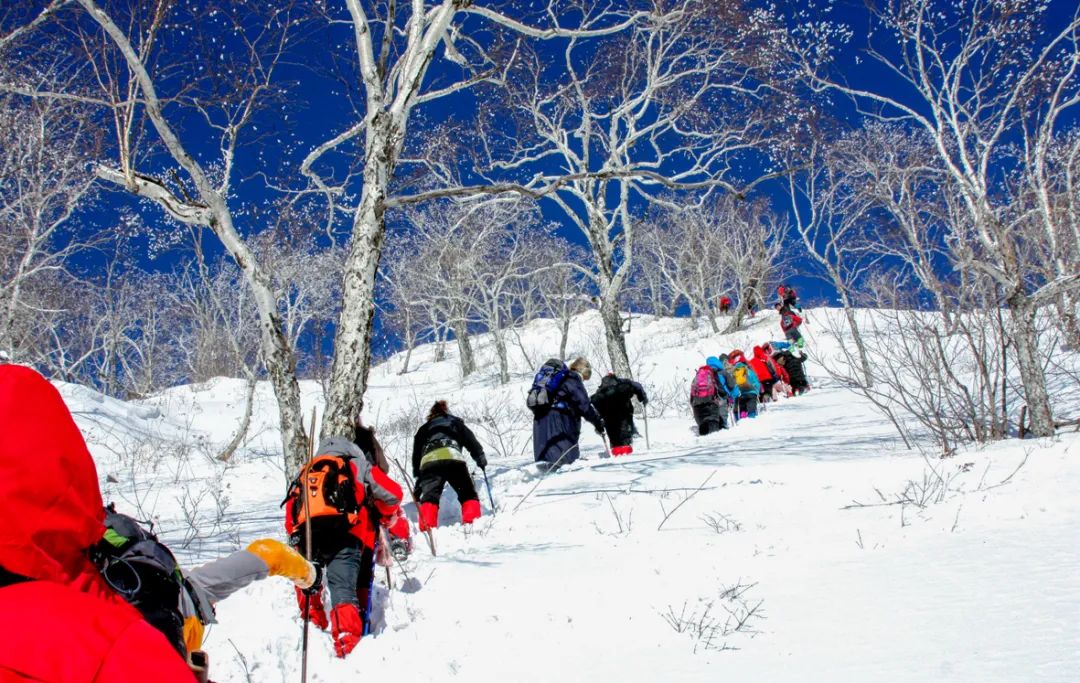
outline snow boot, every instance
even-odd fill
[[[321,591],[311,594],[308,610],[309,621],[321,630],[326,630],[329,625],[322,597]],[[303,590],[298,587],[294,587],[302,619],[305,602],[305,596]]]
[[[439,507],[437,504],[425,502],[420,504],[419,515],[419,527],[422,532],[436,528],[438,524],[438,519]]]
[[[470,524],[481,516],[481,509],[478,500],[466,500],[461,505],[462,524]]]
[[[343,603],[335,606],[332,610],[330,616],[334,646],[337,656],[343,658],[352,651],[362,638],[364,627],[359,609],[351,603]]]

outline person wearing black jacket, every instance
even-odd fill
[[[617,456],[631,454],[633,437],[637,432],[633,420],[633,410],[632,398],[637,397],[643,406],[649,401],[641,384],[631,380],[617,377],[614,373],[610,373],[601,380],[600,388],[591,396],[591,401],[603,419],[610,442],[612,455]]]
[[[486,469],[487,461],[482,447],[473,433],[460,418],[451,414],[446,401],[440,400],[433,405],[429,413],[427,422],[418,430],[414,438],[412,461],[413,476],[416,477],[417,498],[420,502],[419,526],[422,532],[434,528],[438,525],[439,504],[444,486],[449,483],[457,495],[461,506],[462,524],[470,524],[482,515],[476,489],[461,449],[466,449],[481,470]]]
[[[580,437],[582,417],[588,420],[600,435],[604,433],[604,421],[590,401],[584,382],[591,377],[591,366],[585,358],[578,358],[570,365],[569,370],[551,397],[550,407],[534,412],[533,437],[534,459],[536,463],[552,468],[556,468],[575,461],[580,455],[578,444]]]
[[[782,365],[789,375],[791,388],[794,395],[799,395],[809,390],[809,386],[804,367],[807,357],[806,353],[800,351],[800,355],[796,356],[786,349],[774,354],[774,359],[778,364]]]

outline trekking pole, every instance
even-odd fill
[[[398,469],[401,474],[412,499],[419,519],[420,509],[420,502],[416,493],[412,480],[401,463],[397,459],[393,459],[393,463]],[[436,555],[436,551],[434,537],[432,528],[422,531],[426,539],[429,549],[434,558]]]
[[[600,436],[601,435],[605,451],[604,458],[611,458],[611,452],[609,447],[607,438],[605,433],[601,432]]]
[[[647,406],[644,404],[642,404],[642,414],[645,432],[645,436],[646,446],[647,450],[651,450],[649,435],[649,431],[647,411]]]
[[[312,541],[310,507],[307,492],[307,465],[301,472],[301,489],[300,493],[303,497],[306,559],[312,563]],[[305,590],[302,638],[302,656],[301,683],[306,683],[307,677],[307,670],[310,612],[311,593]],[[313,405],[309,435],[309,462],[314,457],[316,409]]]
[[[495,513],[496,507],[493,499],[492,492],[486,471],[487,469],[481,468],[488,494],[489,494],[489,500],[492,510],[493,515]]]

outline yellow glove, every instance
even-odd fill
[[[201,650],[204,633],[204,627],[197,617],[193,616],[189,616],[184,619],[183,628],[183,635],[187,652]]]
[[[247,551],[257,556],[267,564],[270,576],[283,576],[292,580],[294,584],[303,589],[309,588],[316,580],[316,571],[314,566],[292,548],[278,541],[271,539],[260,539],[253,542],[247,547]]]

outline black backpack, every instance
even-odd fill
[[[628,385],[624,382],[612,376],[605,376],[599,388],[591,397],[591,401],[599,412],[610,412],[626,406],[629,402]]]
[[[534,412],[539,412],[550,408],[555,393],[569,372],[568,367],[559,359],[549,359],[535,375],[534,380],[527,397],[526,404]]]
[[[105,581],[127,601],[140,611],[146,621],[163,633],[176,650],[182,655],[187,654],[182,631],[184,619],[180,608],[182,591],[191,592],[191,588],[184,577],[172,552],[160,542],[152,531],[146,529],[135,519],[115,511],[115,506],[111,503],[106,509],[105,525],[106,529],[102,539],[90,549],[90,555]]]

